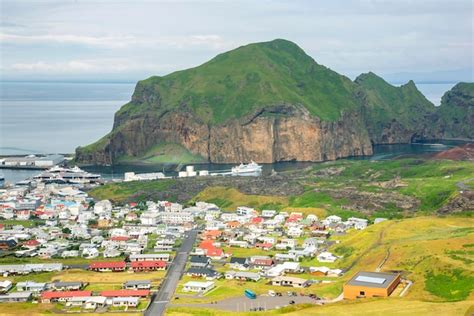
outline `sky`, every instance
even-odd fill
[[[412,78],[418,81],[473,81],[474,55],[473,4],[471,0],[440,1],[436,0],[377,0],[285,1],[248,0],[218,1],[167,1],[121,0],[111,1],[62,0],[56,1],[0,0],[0,80],[100,80],[133,81],[153,75],[162,75],[201,64],[218,54],[249,43],[282,38],[295,42],[319,63],[352,78],[363,72],[372,71],[392,81],[405,81]]]

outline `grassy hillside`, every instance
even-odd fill
[[[443,95],[438,112],[438,120],[437,125],[446,138],[467,138],[474,139],[474,83],[458,83],[457,85]]]
[[[287,103],[304,105],[310,112],[324,120],[337,120],[343,110],[357,107],[352,94],[354,85],[349,79],[317,63],[293,42],[279,39],[273,41],[247,45],[219,55],[201,66],[173,73],[163,77],[151,77],[138,83],[132,101],[120,109],[116,117],[127,117],[153,110],[161,112],[184,104],[193,110],[203,121],[215,124],[221,123],[230,119],[242,117],[263,106]]]
[[[393,86],[380,77],[371,72],[360,75],[355,81],[358,85],[359,96],[363,105],[362,109],[365,117],[370,134],[375,143],[387,142],[387,139],[382,139],[383,130],[395,121],[402,124],[403,128],[413,131],[420,131],[420,135],[423,129],[421,125],[426,124],[426,117],[435,111],[436,109],[432,103],[426,99],[424,95],[417,89],[413,81],[399,87]]]

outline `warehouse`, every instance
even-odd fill
[[[399,273],[364,272],[359,272],[346,283],[343,288],[344,298],[347,299],[352,299],[370,297],[388,297],[394,290],[400,282],[401,277]]]

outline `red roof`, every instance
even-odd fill
[[[27,246],[35,246],[40,245],[40,242],[36,240],[29,240],[23,243],[23,244]]]
[[[110,297],[129,297],[131,296],[136,297],[140,297],[147,296],[150,294],[150,290],[128,290],[123,289],[119,290],[115,290],[103,291],[101,292],[101,296]]]
[[[89,268],[91,269],[110,268],[124,268],[126,267],[126,263],[123,261],[112,261],[108,262],[94,262],[90,263]]]
[[[113,241],[128,241],[129,239],[129,237],[127,236],[114,236],[110,238]]]
[[[136,202],[132,202],[129,204],[132,208],[133,207],[137,206],[137,203]]]
[[[200,243],[199,248],[204,249],[208,249],[215,248],[214,243],[214,241],[212,240],[207,239],[205,240],[204,240]]]
[[[165,267],[167,262],[158,260],[159,261],[137,261],[131,262],[131,267],[134,268],[139,268],[143,267],[147,268],[152,267],[160,267],[158,268]]]
[[[223,254],[223,250],[218,248],[212,248],[207,250],[206,255],[212,257],[222,256]]]
[[[255,224],[261,223],[263,222],[263,218],[261,217],[256,217],[252,218],[251,222]]]
[[[46,291],[41,294],[41,298],[44,299],[67,298],[72,297],[87,297],[92,295],[92,291]]]
[[[261,248],[269,248],[273,247],[273,244],[268,242],[264,243],[258,243],[254,246]]]

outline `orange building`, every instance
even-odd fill
[[[366,272],[361,271],[351,278],[343,287],[344,299],[352,299],[370,297],[388,297],[400,283],[401,277],[399,273]]]

